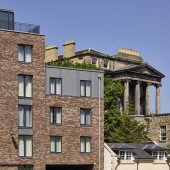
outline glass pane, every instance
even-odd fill
[[[26,156],[32,156],[32,137],[31,136],[27,136],[26,139]]]
[[[18,126],[24,126],[24,108],[22,106],[18,106]]]
[[[56,108],[56,123],[61,124],[61,108]]]
[[[85,124],[85,109],[80,109],[80,124]]]
[[[91,90],[91,82],[90,81],[86,81],[86,96],[89,97],[91,96],[91,92],[90,94]]]
[[[18,138],[19,142],[19,156],[24,156],[24,137],[23,136],[19,136]]]
[[[59,94],[60,96],[61,92],[61,79],[56,79],[56,94]]]
[[[50,92],[51,94],[55,94],[55,79],[51,78],[50,81]]]
[[[61,152],[61,137],[56,137],[56,152]]]
[[[18,46],[18,61],[24,61],[24,46]]]
[[[80,94],[81,96],[85,96],[85,81],[80,81]]]
[[[25,111],[26,117],[25,115],[26,119],[26,127],[32,127],[32,112],[31,107],[27,106],[29,107],[25,107]]]
[[[25,62],[31,62],[32,60],[32,47],[30,46],[25,46]]]
[[[87,110],[86,113],[86,124],[89,125],[91,124],[91,117],[90,110]]]
[[[32,77],[30,76],[25,76],[25,83],[26,93],[26,97],[32,97]]]
[[[80,140],[80,146],[81,144],[80,149],[81,152],[85,152],[85,137],[81,137]]]
[[[18,76],[18,95],[20,96],[24,96],[24,76]]]
[[[55,137],[51,137],[51,152],[55,152]]]
[[[90,137],[86,137],[86,152],[90,152],[91,150],[91,138]]]
[[[50,121],[51,123],[55,123],[55,119],[54,108],[51,108],[50,111]]]

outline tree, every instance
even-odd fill
[[[126,105],[126,109],[122,112],[118,109],[118,101],[119,97],[123,94],[124,88],[120,81],[113,82],[112,78],[106,75],[105,78],[105,85],[104,89],[105,93],[104,100],[105,105],[104,124],[104,128],[105,142],[126,143],[139,143],[143,141],[148,141],[147,134],[148,133],[145,129],[145,125],[141,123],[136,120],[133,115],[135,115],[135,109],[129,99],[129,101]]]

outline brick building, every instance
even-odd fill
[[[0,170],[47,170],[60,169],[65,170],[70,169],[81,170],[103,169],[104,138],[103,127],[103,112],[104,108],[103,97],[103,72],[99,71],[78,69],[68,69],[59,67],[45,66],[45,36],[39,34],[39,26],[19,23],[14,23],[14,14],[12,11],[0,10],[0,91]]]

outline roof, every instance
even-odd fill
[[[151,142],[148,142],[139,144],[129,143],[107,143],[108,146],[115,152],[119,150],[131,150],[133,151],[133,155],[134,159],[154,159],[151,153],[153,152],[151,151],[165,151],[169,149],[164,147],[163,147],[157,144],[158,143]],[[168,157],[167,157],[168,159],[170,158]]]

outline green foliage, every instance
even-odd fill
[[[134,108],[131,102],[126,103],[126,108],[124,112],[120,112],[118,108],[118,99],[122,94],[124,90],[123,86],[120,81],[113,82],[111,78],[106,76],[105,79],[105,94],[104,98],[105,104],[104,124],[104,128],[105,142],[125,143],[131,143],[129,142],[135,143],[139,143],[143,141],[148,141],[148,139],[146,136],[148,132],[146,130],[145,132],[145,128],[144,124],[139,123],[132,115],[136,113]]]
[[[66,67],[75,68],[87,69],[94,70],[98,70],[100,69],[96,67],[96,65],[81,63],[72,63],[74,62],[67,58],[62,59],[64,60],[60,60],[56,62],[57,61],[52,61],[47,63],[47,65],[54,66]]]

